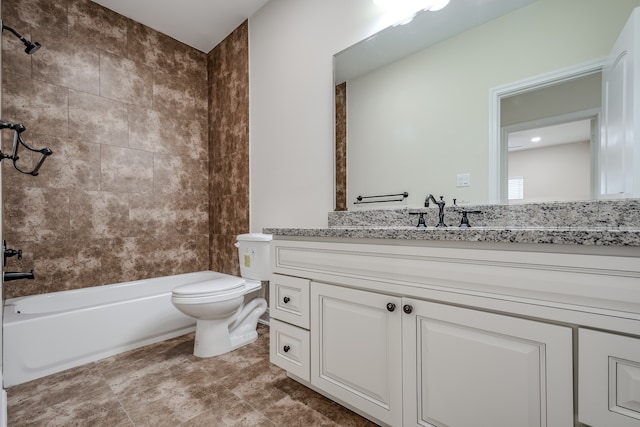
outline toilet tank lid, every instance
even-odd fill
[[[230,291],[236,290],[244,287],[246,283],[245,280],[239,277],[231,276],[224,276],[218,278],[191,283],[179,286],[173,289],[173,295],[195,297],[204,295],[209,296],[222,293],[226,293]]]
[[[270,234],[256,233],[248,233],[246,234],[241,234],[237,236],[237,241],[271,241],[272,239],[272,235]]]

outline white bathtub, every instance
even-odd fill
[[[171,303],[171,290],[177,286],[209,279],[222,274],[211,271],[198,272],[82,289],[8,299],[5,303],[3,325],[3,365],[4,387],[8,387],[107,357],[112,355],[195,331],[195,320],[179,312]]]

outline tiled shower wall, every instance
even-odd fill
[[[335,199],[335,211],[344,211],[348,210],[346,197],[347,177],[347,93],[346,81],[335,86],[335,181],[335,188],[336,192]]]
[[[26,125],[25,140],[36,148],[47,146],[55,152],[44,164],[38,177],[18,174],[7,159],[3,161],[4,237],[10,247],[24,249],[24,260],[10,259],[6,270],[27,271],[33,268],[37,279],[4,283],[6,297],[71,289],[207,269],[222,245],[229,245],[228,237],[243,227],[224,227],[229,218],[239,218],[243,226],[248,223],[248,211],[231,194],[246,184],[234,179],[221,205],[214,205],[213,258],[210,254],[209,205],[209,170],[207,55],[87,0],[2,0],[2,21],[43,46],[35,55],[27,56],[21,43],[6,32],[2,38],[3,72],[2,120]],[[212,200],[225,175],[247,174],[245,168],[225,170],[228,162],[249,154],[237,144],[233,127],[221,132],[235,142],[212,149],[213,163]],[[220,83],[235,78],[233,67],[227,66],[219,77]],[[3,131],[3,151],[10,151],[10,132]],[[233,208],[223,207],[233,200]]]
[[[234,245],[236,235],[249,232],[249,125],[248,48],[248,22],[246,21],[210,52],[208,57],[209,122],[210,178],[210,188],[211,254],[210,265],[213,270],[239,275],[238,255]]]

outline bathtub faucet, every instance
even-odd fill
[[[9,281],[25,279],[33,280],[35,277],[32,269],[30,272],[4,272],[3,274],[3,278],[4,282],[8,282]]]

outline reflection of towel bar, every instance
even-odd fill
[[[403,193],[386,195],[370,196],[357,196],[357,201],[353,204],[374,203],[393,202],[398,201],[402,201],[409,196],[408,191]],[[401,198],[397,198],[384,200],[379,200],[363,201],[363,199],[370,199],[374,198],[376,199],[380,198],[393,197],[398,197],[402,196]]]

